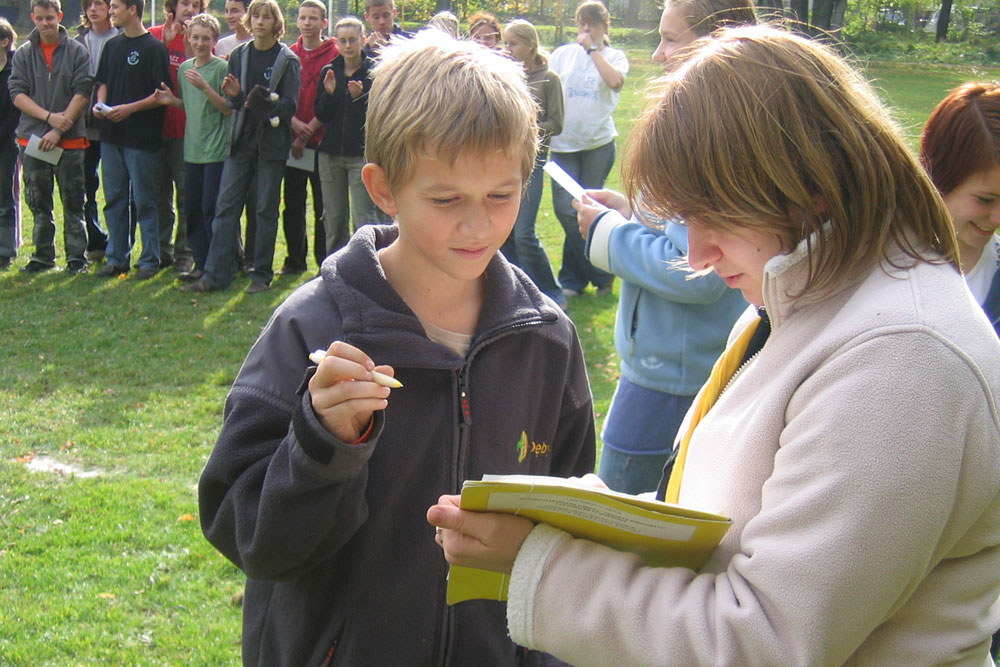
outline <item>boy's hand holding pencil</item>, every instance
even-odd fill
[[[393,369],[389,366],[377,366],[363,351],[342,341],[334,341],[326,351],[317,350],[308,356],[317,365],[318,369],[308,383],[314,411],[327,430],[342,442],[353,443],[362,442],[372,422],[374,411],[386,409],[391,388],[399,388],[403,385],[392,377]]]

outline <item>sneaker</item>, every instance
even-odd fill
[[[178,279],[184,282],[192,282],[200,280],[204,276],[204,271],[200,269],[194,269],[189,271],[183,272],[178,275]]]
[[[13,257],[0,257],[0,271],[4,271],[10,268],[13,261]]]
[[[159,265],[159,269],[165,269],[170,267],[174,265],[174,258],[160,258]]]
[[[611,294],[613,289],[613,284],[605,286],[600,286],[596,288],[596,294],[601,295]]]
[[[20,270],[21,273],[40,273],[54,268],[53,266],[39,262],[35,260],[31,260],[24,266]]]
[[[562,293],[565,297],[569,298],[576,297],[580,295],[580,291],[572,289],[566,288],[562,288]]]
[[[181,286],[180,290],[184,292],[193,293],[203,293],[219,291],[223,288],[217,286],[203,278],[197,281]]]
[[[161,269],[155,268],[149,267],[151,268],[138,268],[136,271],[136,279],[142,281],[150,279],[154,277],[158,274]]]
[[[99,277],[106,277],[104,278],[116,277],[123,274],[128,273],[129,269],[125,267],[121,267],[113,264],[107,264],[95,273]]]
[[[276,273],[278,275],[286,275],[293,276],[302,274],[306,271],[306,267],[300,268],[290,267],[286,265],[279,269]]]
[[[246,294],[254,294],[264,292],[269,290],[269,284],[260,281],[252,280],[245,290]]]
[[[71,275],[86,274],[89,269],[89,264],[85,261],[76,260],[68,263],[66,270],[67,273]]]
[[[180,273],[190,273],[194,268],[194,263],[192,259],[188,257],[177,258],[173,266],[175,272]]]
[[[92,250],[87,250],[85,254],[86,259],[90,262],[93,263],[99,262],[100,260],[104,259],[106,250],[102,249],[94,249]]]

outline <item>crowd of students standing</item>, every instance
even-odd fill
[[[68,273],[86,273],[98,262],[97,277],[116,277],[130,272],[143,281],[172,266],[188,292],[228,289],[241,271],[250,276],[249,293],[269,288],[280,216],[287,254],[277,274],[298,274],[306,271],[310,234],[315,264],[347,243],[354,227],[391,220],[373,203],[362,181],[365,115],[375,56],[391,36],[410,37],[397,23],[393,0],[367,0],[365,14],[370,32],[358,18],[344,17],[327,34],[326,6],[318,0],[303,0],[297,11],[298,42],[288,47],[281,43],[285,19],[274,0],[227,0],[224,13],[231,33],[222,37],[219,22],[205,11],[205,0],[167,0],[164,23],[146,29],[143,24],[144,0],[86,0],[75,40],[65,29],[59,0],[32,0],[31,18],[36,27],[15,54],[16,34],[8,24],[0,24],[1,82],[8,85],[13,102],[0,104],[0,164],[0,271],[11,266],[20,244],[18,172],[23,169],[25,202],[33,217],[32,254],[20,271],[31,275],[56,268],[54,184],[58,184],[63,206],[63,235]],[[509,34],[508,55],[522,64],[540,109],[541,150],[521,217],[503,252],[562,307],[583,288],[577,276],[592,269],[581,254],[582,240],[569,223],[560,285],[534,230],[549,142],[569,129],[560,162],[588,187],[600,187],[613,162],[616,131],[611,117],[628,67],[627,58],[606,41],[609,17],[600,2],[577,16],[580,38],[553,55],[568,62],[561,73],[577,82],[569,92],[587,99],[565,112],[559,73],[549,63],[531,23],[517,20],[505,29],[491,14],[480,12],[468,18],[469,38],[499,51]],[[460,38],[460,22],[449,12],[439,13],[428,24]],[[594,175],[579,168],[592,149],[608,155]],[[561,220],[575,216],[560,188],[553,186]],[[314,226],[307,228],[307,193],[312,190]],[[104,181],[103,225],[96,194]],[[138,258],[131,257],[137,229],[142,241]],[[610,287],[610,273],[597,287]],[[586,76],[596,66],[600,79]]]

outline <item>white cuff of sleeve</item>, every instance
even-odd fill
[[[569,537],[568,533],[541,522],[535,527],[524,542],[515,560],[510,579],[507,609],[508,632],[512,640],[517,644],[534,650],[533,636],[534,622],[533,615],[535,595],[543,573],[544,566],[553,548],[564,537]]]
[[[631,222],[624,219],[622,215],[613,209],[601,214],[601,215],[592,228],[589,249],[589,259],[592,265],[607,272],[611,272],[610,261],[610,247],[611,235],[617,227]]]

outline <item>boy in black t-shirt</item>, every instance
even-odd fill
[[[130,189],[136,206],[137,222],[142,238],[142,250],[138,262],[137,278],[142,279],[153,277],[159,270],[159,229],[155,195],[155,155],[161,145],[164,110],[156,101],[155,92],[161,83],[171,86],[168,54],[163,44],[148,33],[141,23],[144,0],[111,0],[110,11],[113,24],[121,28],[122,33],[108,41],[102,54],[95,80],[98,88],[93,114],[103,120],[101,127],[101,159],[106,203],[104,209],[109,238],[106,254],[107,265],[96,274],[108,277],[128,272],[130,263],[131,241],[129,231],[129,197]]]
[[[230,154],[225,162],[209,252],[203,277],[197,282],[182,287],[184,291],[202,292],[227,288],[234,278],[240,235],[239,218],[250,191],[251,175],[256,175],[256,190],[253,194],[256,213],[256,229],[254,247],[245,249],[251,259],[249,294],[267,290],[273,277],[273,257],[277,231],[281,181],[292,140],[290,123],[298,101],[300,82],[300,67],[298,57],[278,40],[283,31],[282,13],[275,0],[253,0],[244,19],[255,39],[237,47],[230,56],[228,73],[222,87],[229,105],[235,110]]]

